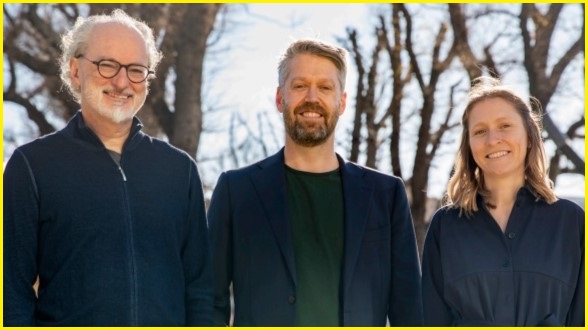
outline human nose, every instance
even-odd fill
[[[121,88],[121,89],[126,87],[131,83],[128,77],[127,67],[121,67],[119,71],[115,76],[111,78],[112,82],[117,88]]]
[[[502,138],[500,132],[496,131],[498,130],[494,130],[490,129],[492,130],[488,130],[487,139],[487,143],[490,144],[495,144],[501,142]]]
[[[319,98],[318,97],[318,90],[316,87],[310,86],[312,87],[308,88],[306,95],[306,102],[310,102],[313,103],[318,102]]]

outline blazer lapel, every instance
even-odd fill
[[[274,233],[276,241],[279,246],[286,265],[291,275],[293,283],[296,285],[295,261],[291,233],[287,215],[286,202],[286,186],[283,150],[259,163],[260,170],[252,174],[251,178],[263,206],[268,221]]]
[[[344,292],[347,292],[351,279],[356,267],[362,240],[365,230],[372,192],[372,189],[367,186],[363,180],[363,170],[350,163],[346,163],[339,157],[340,165],[342,169],[342,175],[345,215],[343,271],[342,281],[344,286]]]

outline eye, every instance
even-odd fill
[[[132,76],[136,79],[141,79],[146,76],[147,76],[149,70],[141,66],[130,66],[128,69],[128,74]]]
[[[485,129],[476,129],[478,130],[474,130],[472,133],[473,136],[478,136],[483,134],[487,132],[486,131]]]
[[[146,70],[145,68],[141,67],[130,66],[128,70],[130,73],[137,74],[142,74],[147,71]]]
[[[333,89],[332,86],[322,85],[324,86],[320,86],[319,88],[324,91],[331,91]]]
[[[119,66],[118,63],[110,61],[100,61],[99,64],[100,69],[111,70],[117,70]]]
[[[512,126],[511,124],[506,123],[499,126],[501,127],[499,128],[503,129],[508,128]]]
[[[103,60],[103,61],[98,62],[98,70],[101,75],[106,78],[108,78],[112,77],[118,73],[119,71],[120,66],[118,63],[111,61],[107,60]]]

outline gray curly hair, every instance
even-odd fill
[[[95,26],[105,23],[118,23],[135,29],[142,35],[147,47],[148,53],[148,66],[150,70],[155,72],[155,70],[162,58],[161,52],[157,49],[154,38],[153,31],[145,23],[130,16],[121,9],[114,9],[110,15],[94,15],[86,18],[82,17],[78,17],[73,27],[61,37],[61,45],[62,55],[59,62],[60,70],[60,77],[65,86],[77,102],[80,103],[80,92],[72,86],[70,74],[70,60],[78,55],[82,54],[88,49],[88,40],[91,32]]]

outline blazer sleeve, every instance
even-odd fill
[[[4,255],[3,260],[3,326],[36,326],[34,313],[37,299],[33,287],[38,274],[36,259],[37,259],[39,212],[38,193],[33,173],[25,156],[18,148],[7,163],[3,177],[3,221],[4,225],[3,230],[4,243],[3,250]]]
[[[190,200],[187,235],[183,250],[182,257],[186,282],[186,325],[191,326],[208,326],[212,325],[212,312],[213,294],[212,285],[213,281],[212,274],[212,264],[210,250],[207,224],[202,185],[196,165],[193,161],[190,161]]]
[[[422,279],[424,322],[425,326],[451,326],[453,323],[453,317],[443,298],[443,273],[438,239],[439,235],[439,210],[432,220],[426,235],[423,251],[422,264]]]
[[[391,216],[392,229],[391,244],[391,262],[392,268],[391,291],[388,314],[388,319],[391,326],[421,326],[423,323],[420,277],[421,278],[415,232],[405,189],[403,183],[399,180],[394,196],[392,196],[394,202],[393,209]]]
[[[230,325],[231,312],[230,297],[230,287],[232,280],[232,260],[233,256],[231,214],[229,185],[226,173],[223,173],[219,178],[213,193],[208,211],[208,215],[213,259],[214,287],[214,324],[218,326],[226,326]]]

